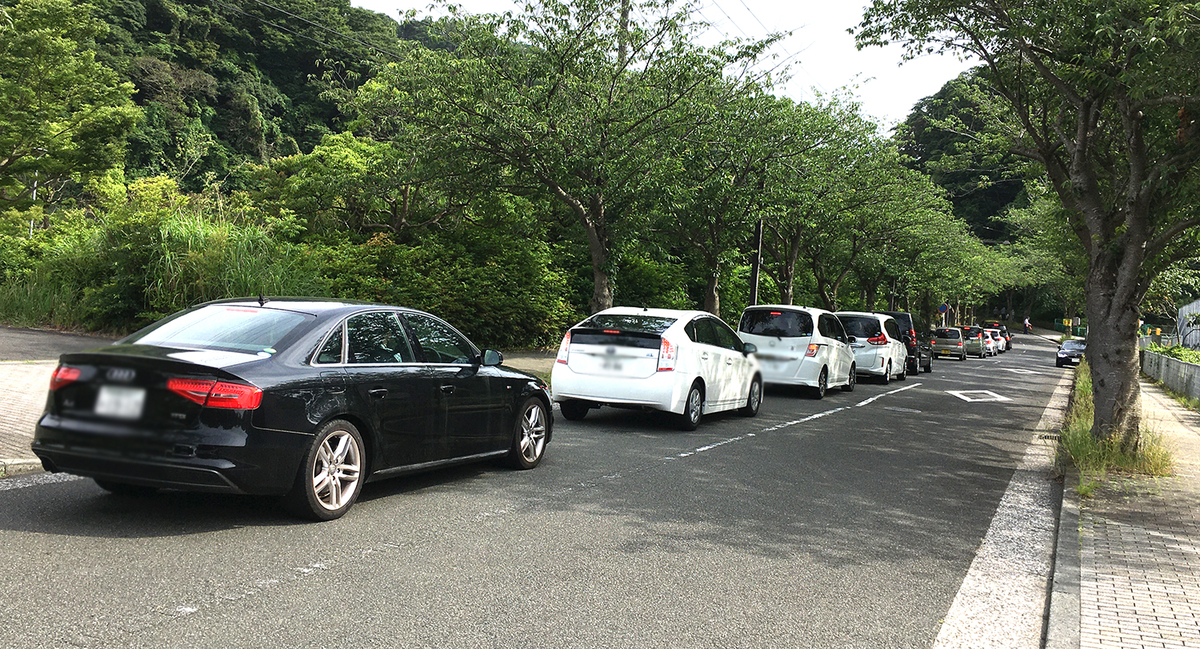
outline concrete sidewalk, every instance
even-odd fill
[[[1141,383],[1144,427],[1162,436],[1175,458],[1175,476],[1163,478],[1112,476],[1088,498],[1082,500],[1076,492],[1077,476],[1064,490],[1046,644],[1047,649],[1150,648],[1200,647],[1200,414],[1185,408],[1160,389],[1145,381]]]

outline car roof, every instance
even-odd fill
[[[888,314],[880,312],[868,312],[846,311],[839,311],[834,314],[838,316],[863,317],[882,319],[895,319]]]
[[[333,312],[358,310],[367,307],[424,313],[417,309],[392,305],[355,300],[329,299],[305,297],[267,297],[261,303],[258,297],[247,297],[216,300],[197,305],[197,307],[213,305],[228,305],[280,310],[315,315],[320,315]]]
[[[827,310],[817,307],[813,307],[802,305],[763,304],[747,306],[742,313],[752,310],[783,310],[800,311],[812,313],[833,313]]]
[[[673,318],[679,320],[689,320],[698,316],[718,317],[706,311],[692,310],[683,310],[659,308],[617,306],[609,308],[590,315],[588,318],[598,315],[637,315]]]

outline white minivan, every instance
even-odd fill
[[[844,391],[852,391],[856,383],[855,357],[841,323],[834,314],[823,309],[790,305],[755,305],[745,309],[739,322],[738,333],[742,340],[755,345],[765,384],[805,386],[814,398],[822,399],[828,388],[840,386]]]
[[[605,406],[653,409],[677,414],[684,430],[694,430],[705,413],[737,409],[745,416],[756,416],[762,397],[762,379],[754,345],[743,342],[727,324],[710,313],[701,311],[616,307],[599,312],[572,327],[563,337],[551,375],[552,397],[567,420],[582,420],[590,409]]]
[[[879,313],[855,312],[842,311],[835,313],[850,339],[850,344],[856,359],[857,373],[876,377],[886,384],[893,378],[904,380],[907,375],[907,350],[898,324],[891,316]]]

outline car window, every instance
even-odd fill
[[[468,364],[473,363],[475,354],[472,345],[448,325],[431,317],[420,314],[406,314],[405,317],[413,330],[427,362],[438,363]]]
[[[735,351],[740,351],[744,348],[740,339],[737,335],[725,322],[712,318],[708,318],[710,324],[716,336],[718,346],[720,346]]]
[[[839,321],[841,322],[846,332],[849,336],[853,336],[859,339],[871,338],[879,335],[882,331],[878,319],[872,317],[856,316],[838,316]]]
[[[316,362],[322,364],[334,364],[342,362],[343,332],[343,325],[340,321],[337,326],[329,336],[317,355]]]
[[[829,314],[821,314],[819,320],[822,327],[822,334],[827,337],[832,338],[841,342],[846,342],[846,335],[839,320],[835,317]]]
[[[660,335],[676,322],[676,319],[667,317],[644,315],[597,314],[580,323],[578,327],[604,330],[605,329],[629,332],[644,333]]]
[[[739,326],[739,331],[755,335],[759,335],[783,337],[796,337],[811,336],[813,331],[813,322],[810,313],[785,310],[757,309],[748,309],[743,313]]]
[[[901,336],[900,329],[895,320],[891,319],[887,319],[884,323],[884,327],[891,338],[895,340],[900,340]]]
[[[164,321],[142,334],[135,334],[121,341],[126,343],[196,349],[218,349],[245,352],[274,352],[283,338],[312,317],[302,314],[278,309],[226,304],[216,304],[203,307]]]
[[[1070,350],[1086,350],[1086,342],[1081,340],[1067,340],[1062,343],[1063,349]]]
[[[346,322],[348,357],[346,362],[354,364],[373,364],[414,362],[415,358],[407,337],[402,327],[393,313],[378,311],[351,316]]]
[[[720,346],[717,336],[713,329],[711,322],[708,318],[698,318],[687,325],[694,331],[695,337],[692,339],[696,342],[716,346]]]

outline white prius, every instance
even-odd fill
[[[724,321],[709,313],[701,311],[615,307],[597,313],[572,327],[563,337],[551,375],[552,395],[566,420],[584,419],[589,409],[607,406],[657,410],[677,414],[682,429],[695,430],[704,414],[736,409],[746,416],[756,416],[762,397],[762,379],[753,344],[744,343]]]

